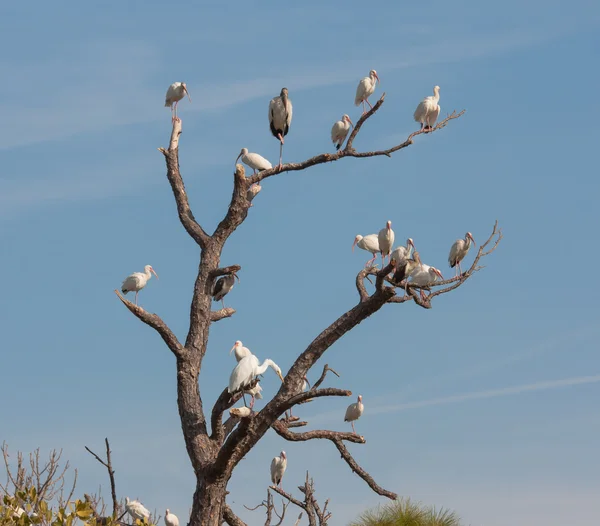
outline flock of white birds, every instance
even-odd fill
[[[364,267],[374,264],[377,254],[381,254],[383,266],[387,257],[393,265],[394,279],[398,283],[404,279],[418,286],[426,286],[443,277],[439,269],[421,263],[419,254],[415,249],[413,241],[410,237],[406,245],[393,249],[395,235],[388,220],[386,227],[378,233],[365,236],[357,235],[353,244],[373,255]],[[241,392],[244,402],[244,408],[232,408],[231,414],[241,416],[250,415],[256,399],[262,398],[258,377],[271,368],[283,382],[282,370],[272,359],[266,359],[260,364],[258,358],[238,340],[229,353],[234,351],[237,364],[230,376],[228,391],[231,395]],[[287,88],[283,88],[279,96],[272,99],[269,104],[268,116],[271,133],[280,143],[279,169],[281,169],[284,138],[288,133],[291,125],[293,109]],[[434,95],[424,98],[418,105],[414,113],[414,120],[421,124],[421,130],[432,130],[440,114],[439,97],[439,85],[433,88]],[[363,116],[366,112],[366,104],[373,109],[368,99],[374,93],[379,77],[375,70],[371,70],[368,76],[361,79],[356,90],[355,106],[363,105]],[[139,291],[145,287],[152,274],[159,278],[151,265],[146,265],[143,272],[133,273],[124,280],[121,287],[122,293],[135,292],[136,306]],[[192,101],[185,82],[175,82],[168,88],[165,99],[165,106],[170,107],[173,121],[178,119],[177,104],[186,96]],[[474,241],[473,236],[468,232],[464,239],[457,240],[450,249],[449,262],[451,267],[458,266],[457,272],[462,272],[459,265]],[[354,124],[345,113],[340,120],[335,122],[331,130],[331,139],[336,149],[340,149]],[[237,158],[256,172],[271,169],[273,164],[259,154],[249,152],[247,148],[242,148]],[[235,272],[219,278],[213,286],[212,295],[214,301],[221,301],[224,308],[224,297],[231,291],[238,276]],[[278,457],[273,458],[270,468],[272,484],[280,486],[287,464],[287,455],[283,450]],[[344,421],[350,422],[355,434],[354,421],[358,420],[364,411],[361,394],[346,410]],[[133,519],[149,519],[150,513],[140,502],[126,498],[126,509]],[[165,522],[166,526],[178,526],[179,522],[176,516],[166,509]],[[248,191],[247,197],[250,202],[260,190],[260,185],[254,184]],[[305,376],[302,391],[311,388]],[[251,395],[250,406],[246,404],[245,394]]]

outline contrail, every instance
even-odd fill
[[[471,400],[507,396],[526,392],[537,391],[552,389],[563,387],[596,383],[600,382],[600,374],[597,375],[568,378],[560,380],[548,381],[490,390],[460,394],[456,395],[394,405],[376,407],[368,411],[369,414],[389,413],[401,411],[415,408],[448,404]]]

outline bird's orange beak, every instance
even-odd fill
[[[235,345],[231,348],[230,353],[231,354],[232,353],[236,346]]]
[[[184,90],[190,102],[192,102],[191,99],[190,95],[187,89],[187,87],[184,87]]]
[[[354,127],[354,123],[350,120],[352,119],[348,119],[351,126]]]
[[[377,73],[375,73],[375,77],[376,77],[378,82],[381,83],[381,81]]]
[[[158,280],[159,278],[157,274],[154,270],[155,269],[151,269],[151,271],[155,276]]]
[[[356,239],[355,239],[352,246],[352,251],[353,251],[355,246],[357,243]]]

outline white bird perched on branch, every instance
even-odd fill
[[[288,97],[288,89],[284,87],[281,91],[280,96],[273,98],[269,104],[269,112],[268,114],[271,131],[274,137],[280,141],[280,155],[278,168],[281,169],[282,165],[282,150],[284,143],[284,137],[288,134],[292,119],[293,109],[291,101]]]
[[[285,451],[281,451],[280,456],[273,458],[270,468],[271,480],[274,485],[281,487],[281,483],[282,479],[287,467],[287,457]]]
[[[411,256],[411,251],[415,249],[413,239],[408,237],[406,246],[400,246],[393,250],[390,256],[390,261],[393,265],[394,274],[393,278],[396,283],[400,283],[406,276],[406,266]]]
[[[191,98],[186,85],[184,82],[176,82],[170,85],[166,93],[165,100],[165,107],[170,107],[172,114],[172,120],[177,119],[177,106],[179,101],[183,99],[186,93],[190,102],[191,102]]]
[[[135,500],[131,501],[127,496],[126,498],[126,503],[125,507],[127,511],[134,521],[138,519],[142,521],[145,519],[149,519],[150,513],[140,502]]]
[[[266,170],[272,168],[272,164],[266,159],[260,155],[256,153],[249,153],[248,148],[242,148],[242,149],[235,162],[241,157],[242,162],[253,169],[253,173],[256,173],[257,170],[260,171]]]
[[[332,128],[331,133],[331,138],[337,150],[339,150],[346,138],[353,123],[348,115],[344,114],[341,120],[335,122]]]
[[[364,406],[362,402],[362,395],[359,395],[356,403],[349,405],[346,411],[344,421],[346,422],[350,422],[352,426],[353,431],[356,435],[356,432],[354,426],[354,421],[358,420],[363,413],[364,409]]]
[[[121,289],[122,293],[125,295],[129,292],[135,292],[135,303],[137,306],[138,295],[139,291],[145,287],[152,274],[154,274],[158,280],[158,276],[150,264],[144,267],[144,272],[136,272],[130,275],[123,281]]]
[[[378,234],[371,234],[366,236],[358,235],[355,238],[352,247],[352,251],[354,250],[354,246],[357,246],[362,249],[371,253],[374,256],[365,264],[365,268],[366,267],[373,263],[376,258],[376,256],[380,251],[378,236]]]
[[[164,519],[166,526],[179,526],[179,520],[177,516],[171,513],[169,509],[166,509],[166,513]]]
[[[471,233],[467,232],[464,239],[457,239],[453,245],[450,250],[448,261],[451,268],[458,266],[456,275],[462,275],[461,262],[467,254],[471,246],[471,241],[475,246],[475,241]]]
[[[422,263],[419,265],[415,266],[410,275],[410,284],[422,287],[432,285],[438,278],[444,279],[440,270],[434,267]],[[420,294],[422,299],[425,299],[425,294],[422,288]]]
[[[246,194],[246,198],[250,203],[251,208],[253,206],[252,202],[253,200],[258,194],[262,189],[262,188],[259,183],[253,183],[248,189]]]
[[[246,394],[250,394],[252,396],[257,399],[262,399],[262,388],[260,384],[261,383],[257,383],[254,388],[244,391]]]
[[[244,358],[251,355],[252,353],[247,347],[243,346],[242,342],[238,340],[238,341],[235,342],[233,347],[231,348],[230,353],[231,355],[231,352],[235,351],[235,356],[236,360],[238,363]]]
[[[421,123],[421,129],[430,130],[432,129],[439,115],[441,109],[438,103],[440,97],[439,95],[440,87],[436,85],[433,90],[435,95],[424,98],[417,107],[414,113],[414,121]]]
[[[212,291],[213,301],[222,301],[223,308],[225,308],[223,299],[232,289],[234,285],[236,279],[240,281],[235,271],[220,278],[214,283]]]
[[[258,359],[255,355],[251,354],[241,359],[231,373],[228,388],[228,392],[232,394],[250,385],[257,376],[265,373],[270,366],[283,382],[284,380],[279,367],[275,362],[270,359],[265,359],[260,366]],[[254,395],[251,400],[250,409],[254,404]],[[244,401],[245,404],[245,396]]]
[[[375,70],[371,70],[368,76],[363,78],[359,83],[356,91],[355,102],[355,106],[359,106],[362,102],[363,108],[363,116],[366,112],[365,103],[366,102],[372,110],[372,106],[367,99],[374,93],[377,81],[381,82]]]
[[[395,238],[394,232],[391,228],[392,222],[388,220],[385,228],[380,230],[378,234],[378,239],[379,247],[382,257],[382,267],[385,266],[385,256],[390,256],[393,246]]]

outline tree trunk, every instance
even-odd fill
[[[189,526],[221,526],[226,497],[226,481],[222,480],[212,481],[203,481],[199,483],[194,494],[192,510],[190,518]]]

